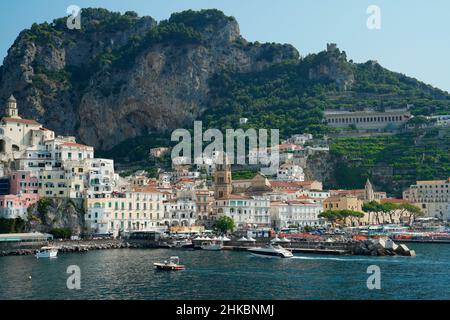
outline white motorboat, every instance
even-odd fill
[[[201,249],[203,250],[214,251],[218,251],[222,250],[223,246],[222,242],[216,241],[211,241],[209,242],[203,242],[201,245]]]
[[[274,245],[270,244],[265,247],[261,247],[251,248],[247,250],[253,255],[258,256],[272,257],[285,258],[289,258],[293,257],[293,256],[292,252],[284,248],[279,245]]]
[[[58,250],[56,247],[52,247],[48,246],[47,247],[43,247],[38,251],[35,253],[36,258],[56,258],[57,256]]]
[[[174,271],[185,270],[185,266],[179,264],[179,257],[177,256],[172,256],[174,257],[170,257],[169,261],[165,261],[162,263],[154,263],[154,267],[156,270],[169,271]]]

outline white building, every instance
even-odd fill
[[[438,116],[433,116],[427,117],[428,119],[435,120],[436,122],[436,126],[450,126],[450,115],[436,115]]]
[[[239,229],[251,227],[266,227],[270,226],[270,198],[268,197],[247,196],[233,195],[228,196],[228,197],[216,200],[215,205],[215,210],[217,217],[226,216],[231,217],[234,221],[237,228]]]
[[[308,197],[310,197],[313,201],[314,202],[322,203],[324,200],[330,197],[330,193],[329,191],[317,190],[303,190],[301,194],[302,195]]]
[[[51,131],[46,129],[39,123],[34,120],[28,119],[22,119],[18,114],[17,103],[15,98],[11,95],[7,102],[5,109],[5,115],[0,122],[0,160],[6,161],[14,159],[17,152],[21,151],[26,147],[36,145],[41,145],[43,141],[50,138],[54,138],[54,133]]]
[[[185,197],[181,198],[168,200],[164,202],[164,214],[162,222],[164,225],[171,226],[191,226],[195,225],[197,218],[197,206],[195,200],[192,198]]]
[[[373,109],[367,109],[360,111],[325,110],[324,115],[326,123],[330,126],[338,128],[345,128],[352,125],[361,130],[370,130],[374,131],[391,130],[396,130],[400,128],[411,118],[411,114],[407,108],[402,109],[387,109],[384,111],[377,111]]]
[[[101,159],[96,158],[92,159],[87,159],[85,160],[88,185],[86,187],[86,198],[106,198],[110,197],[115,188],[116,184],[116,180],[118,180],[118,175],[114,173],[114,167],[113,160],[107,159]]]
[[[54,132],[45,128],[34,120],[22,119],[18,114],[16,99],[11,95],[6,106],[6,115],[0,121],[0,161],[2,162],[5,174],[18,170],[28,172],[27,176],[38,179],[38,192],[41,197],[79,198],[90,197],[98,198],[103,197],[109,197],[114,189],[118,177],[114,172],[113,160],[101,159],[94,159],[94,147],[77,143],[75,137],[67,136],[55,136]]]
[[[277,173],[277,180],[282,181],[304,181],[305,177],[303,169],[299,166],[294,164],[284,163],[286,164],[281,165],[278,170]]]
[[[306,142],[311,140],[313,139],[313,135],[311,134],[294,134],[296,135],[292,135],[288,140],[287,138],[286,143],[290,143],[303,146]]]
[[[320,224],[320,220],[318,216],[323,210],[323,206],[318,203],[307,202],[295,200],[291,201],[273,202],[271,204],[271,215],[272,223],[273,227],[279,230],[283,228],[286,228],[292,225],[301,226],[317,226]]]
[[[446,180],[418,181],[408,189],[403,192],[403,199],[415,204],[420,207],[427,217],[434,217],[445,220],[450,220],[450,177]]]

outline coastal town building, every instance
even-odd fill
[[[284,142],[302,146],[307,142],[313,139],[313,135],[311,134],[296,134],[291,136]]]
[[[91,232],[99,234],[112,234],[115,236],[125,232],[138,231],[149,231],[157,229],[162,226],[165,212],[164,207],[164,202],[168,199],[168,195],[153,188],[149,187],[143,187],[122,193],[113,193],[111,197],[93,198],[85,198],[85,204],[86,212],[85,216],[86,226]]]
[[[15,195],[24,194],[38,194],[39,186],[39,181],[38,177],[30,171],[24,170],[17,170],[19,171],[14,170],[11,173],[9,180],[10,181],[9,185],[9,189],[10,193]]]
[[[437,115],[433,116],[430,116],[426,118],[429,119],[433,121],[435,121],[435,125],[438,126],[450,126],[450,115]]]
[[[11,95],[6,104],[5,109],[5,114],[0,121],[0,160],[4,161],[13,160],[16,153],[21,151],[28,146],[42,144],[45,138],[54,138],[54,133],[50,132],[46,133],[47,129],[43,128],[43,126],[34,120],[28,119],[23,119],[19,116],[16,99]]]
[[[350,210],[355,211],[362,212],[362,209],[363,201],[352,195],[341,195],[337,196],[331,196],[323,201],[323,205],[324,211],[329,210]]]
[[[215,204],[215,211],[216,219],[225,216],[231,217],[234,221],[238,229],[243,229],[251,227],[267,227],[271,225],[270,212],[270,198],[266,197],[251,196],[247,196],[231,194],[226,197],[216,199]]]
[[[271,217],[272,225],[276,230],[280,230],[283,228],[287,228],[295,226],[300,227],[310,226],[312,227],[319,226],[321,221],[318,216],[323,211],[323,207],[321,204],[296,200],[292,200],[288,201],[277,201],[271,202]]]
[[[208,190],[202,189],[204,190],[195,190],[195,199],[197,210],[197,224],[204,225],[210,227],[212,223],[211,222],[214,204],[214,192]]]
[[[164,215],[162,219],[163,224],[168,226],[192,226],[196,225],[197,217],[197,207],[196,203],[194,199],[190,197],[180,197],[182,198],[171,199],[164,202]]]
[[[363,189],[357,189],[341,190],[343,189],[335,190],[330,190],[330,195],[333,196],[342,196],[349,195],[354,196],[361,200],[365,202],[376,201],[381,201],[379,200],[384,199],[388,198],[386,192],[378,192],[374,191],[373,186],[369,179],[366,181],[365,188]]]
[[[330,193],[329,191],[321,190],[306,190],[302,191],[301,195],[309,197],[315,202],[318,202],[323,203],[324,200],[330,197]]]
[[[32,194],[28,193],[26,194],[16,194],[0,195],[0,218],[11,219],[19,218],[26,219],[27,217],[27,208],[31,205],[35,203],[39,200],[39,194]]]
[[[450,177],[446,180],[418,181],[403,192],[403,199],[415,204],[423,211],[426,217],[432,217],[444,220],[450,220]]]
[[[315,180],[298,181],[292,182],[287,182],[281,181],[271,180],[270,183],[271,188],[275,191],[297,190],[322,190],[323,188],[322,182]]]
[[[377,111],[373,109],[367,109],[360,111],[327,110],[324,112],[325,122],[330,126],[338,128],[344,128],[354,126],[359,130],[378,131],[394,131],[399,129],[406,124],[406,123],[412,116],[410,112],[407,108],[402,109],[387,109],[383,111]]]
[[[299,166],[294,164],[286,163],[280,166],[277,172],[277,180],[280,181],[304,181],[305,177],[303,169]]]

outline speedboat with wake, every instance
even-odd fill
[[[293,256],[292,252],[278,245],[269,244],[268,246],[262,247],[249,248],[248,250],[252,255],[257,256],[263,257],[288,258],[292,258]]]

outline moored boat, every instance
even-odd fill
[[[203,242],[201,245],[201,249],[203,250],[214,251],[218,251],[222,250],[223,247],[222,242],[216,241],[212,241],[210,242]]]
[[[48,247],[43,247],[38,251],[35,253],[36,258],[56,258],[57,256],[58,250],[56,247],[46,246]]]
[[[169,271],[174,271],[185,270],[185,266],[179,264],[179,257],[175,256],[171,257],[170,257],[169,261],[165,261],[162,263],[154,263],[154,268],[158,270]]]
[[[259,256],[272,257],[285,258],[289,258],[293,257],[293,256],[292,252],[278,245],[274,245],[270,244],[265,247],[261,247],[249,248],[248,250],[252,255]]]
[[[188,239],[184,239],[186,240],[176,241],[175,246],[176,248],[189,249],[193,249],[194,247],[194,245],[192,241]]]

